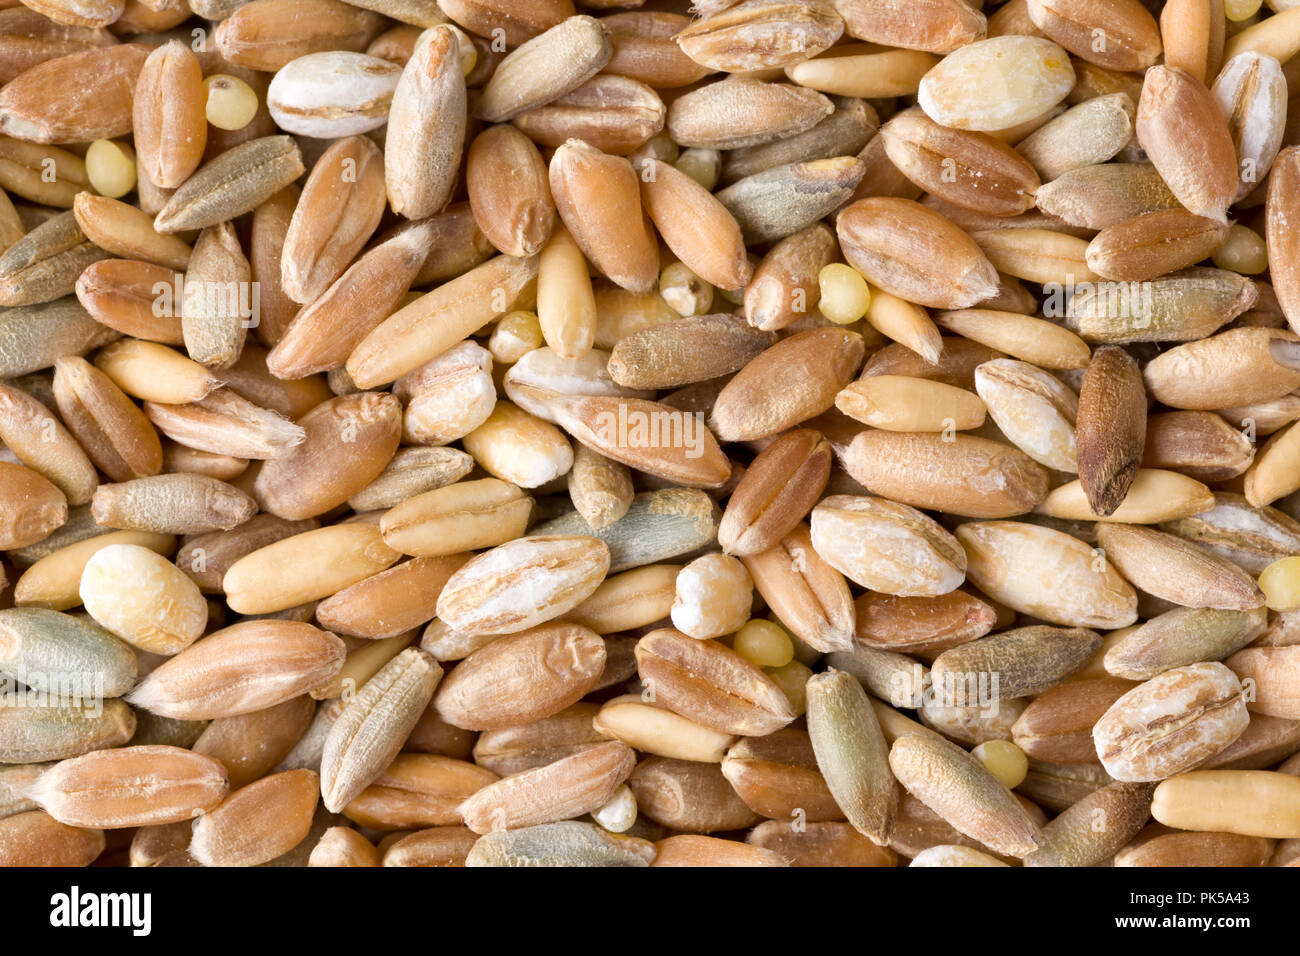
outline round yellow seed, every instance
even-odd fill
[[[840,263],[832,263],[822,268],[818,277],[820,293],[820,310],[824,316],[837,324],[848,325],[862,318],[866,313],[871,301],[871,294],[865,279],[850,266]]]
[[[256,114],[259,104],[257,93],[244,81],[231,75],[216,74],[204,79],[205,108],[207,121],[217,128],[230,131],[242,129],[250,123]]]
[[[1239,22],[1246,20],[1258,13],[1262,5],[1262,0],[1224,0],[1224,12],[1228,20]]]
[[[744,658],[761,667],[781,668],[793,660],[794,653],[793,643],[787,633],[780,627],[772,622],[760,619],[751,619],[736,633],[733,644],[733,649]]]
[[[973,749],[972,754],[1001,782],[1009,788],[1015,788],[1023,782],[1028,768],[1027,756],[1015,743],[1003,740],[992,740],[980,744]]]
[[[673,262],[664,268],[661,274],[659,288],[660,295],[671,308],[681,316],[707,315],[713,303],[715,291],[714,287],[681,262]]]
[[[1258,585],[1265,595],[1267,607],[1275,611],[1289,611],[1300,608],[1300,556],[1292,556],[1275,561],[1263,570],[1258,579]]]
[[[1212,257],[1215,264],[1221,268],[1251,275],[1262,273],[1268,266],[1267,251],[1265,241],[1258,233],[1246,226],[1238,224],[1231,226],[1224,241]]]
[[[105,139],[92,142],[87,151],[85,159],[87,176],[92,187],[99,194],[114,199],[122,197],[133,189],[136,183],[136,157],[129,146]]]
[[[524,311],[515,311],[507,314],[498,321],[489,339],[488,348],[496,361],[512,365],[526,353],[541,347],[544,341],[539,319],[535,313]]]
[[[782,667],[764,668],[765,672],[779,687],[790,703],[793,710],[797,716],[802,716],[806,711],[806,697],[805,686],[812,673],[809,668],[795,660],[790,661]]]
[[[682,151],[674,167],[689,176],[711,193],[719,181],[722,161],[720,152],[712,149],[692,148]]]

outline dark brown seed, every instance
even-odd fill
[[[1142,374],[1135,360],[1119,346],[1102,346],[1095,351],[1083,379],[1076,425],[1076,440],[1080,481],[1093,511],[1102,518],[1115,512],[1126,496],[1141,463],[1145,444],[1147,403]]]

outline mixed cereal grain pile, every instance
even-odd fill
[[[704,865],[995,866],[1283,866],[1300,864],[1300,212],[1300,5],[1285,0],[797,0],[303,0],[1,0],[0,31],[0,864],[173,866]]]

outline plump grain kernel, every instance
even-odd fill
[[[720,763],[728,749],[736,740],[735,736],[708,728],[675,713],[662,705],[644,701],[640,695],[623,695],[606,702],[590,722],[591,727],[600,735],[621,740],[638,750],[663,757],[707,763]]]
[[[381,517],[380,527],[387,544],[404,553],[425,556],[444,555],[502,544],[521,534],[526,526],[533,501],[515,486],[495,479],[483,479],[479,481],[461,482],[408,498]]]
[[[696,641],[675,630],[665,629],[651,632],[639,641],[636,650],[638,669],[642,682],[652,685],[655,699],[688,718],[720,732],[753,735],[761,735],[786,725],[795,718],[789,703],[776,685],[759,669],[728,648],[714,641]]]
[[[270,775],[231,793],[219,806],[205,814],[195,824],[189,851],[196,861],[205,866],[252,866],[271,861],[301,843],[308,835],[318,798],[318,775],[310,769],[298,769]]]
[[[542,337],[554,353],[564,358],[577,358],[590,350],[594,342],[597,322],[597,313],[585,257],[564,226],[553,227],[554,215],[551,211],[546,224],[550,233],[539,258],[536,320]]]
[[[111,198],[119,198],[127,194],[136,186],[136,159],[129,147],[111,140],[95,140],[86,152],[86,170],[92,188],[101,195]]]
[[[933,596],[951,591],[960,584],[965,574],[966,556],[955,539],[925,515],[907,506],[879,498],[834,495],[824,499],[813,511],[811,517],[812,542],[818,553],[834,567],[858,584],[881,593]],[[881,548],[875,542],[890,541],[890,548]]]
[[[658,290],[660,295],[675,311],[684,316],[701,315],[708,313],[713,303],[716,289],[699,277],[691,268],[680,261],[676,261],[665,266],[660,275]]]
[[[1225,559],[1204,553],[1201,549],[1174,536],[1145,528],[1114,524],[1099,528],[1097,541],[1118,568],[1136,587],[1185,607],[1204,607],[1249,611],[1263,604],[1263,597],[1249,575]]]
[[[463,437],[463,446],[490,475],[526,488],[535,488],[567,473],[573,464],[573,448],[562,432],[551,424],[505,401],[497,401],[484,421]]]
[[[692,179],[669,165],[648,159],[641,167],[641,197],[644,208],[668,247],[700,278],[720,289],[735,292],[743,289],[750,279],[752,268],[747,257],[739,225],[728,210],[707,190]]]
[[[535,313],[526,311],[515,311],[505,315],[497,322],[489,341],[489,350],[497,361],[507,364],[512,364],[529,352],[542,346],[544,341],[539,319]]]
[[[587,259],[620,286],[634,292],[647,292],[654,288],[659,272],[658,254],[649,222],[642,207],[637,174],[627,160],[604,153],[579,140],[570,140],[556,151],[549,168],[550,186],[560,218]],[[620,242],[610,237],[622,233]]]
[[[140,154],[140,167],[149,182],[168,189],[177,187],[196,170],[203,157],[207,131],[201,111],[202,94],[202,68],[196,54],[184,43],[173,40],[157,48],[146,61],[136,88],[133,109],[135,142]]]
[[[344,503],[381,474],[396,452],[400,438],[400,402],[393,396],[378,392],[343,396],[323,402],[298,419],[300,425],[308,437],[288,455],[265,463],[253,483],[253,493],[263,510],[292,521],[314,517]]]
[[[243,79],[226,74],[213,74],[203,80],[204,107],[206,120],[218,129],[230,131],[245,129],[257,113],[259,103],[257,94]]]
[[[474,632],[502,634],[524,631],[567,613],[592,594],[610,568],[610,550],[603,541],[588,536],[542,535],[514,540],[478,555],[453,575],[440,595],[437,607],[439,617],[454,628]],[[527,580],[529,588],[519,586]]]
[[[1268,258],[1264,240],[1258,233],[1246,226],[1234,223],[1229,229],[1227,235],[1213,254],[1213,261],[1219,267],[1247,275],[1258,275],[1268,268]]]
[[[345,806],[343,813],[350,819],[368,828],[387,830],[419,826],[442,826],[460,821],[458,806],[477,791],[498,780],[495,773],[460,760],[427,753],[399,754],[375,780]]]
[[[594,632],[576,625],[556,622],[498,639],[468,655],[442,684],[433,704],[446,722],[465,729],[492,730],[527,723],[557,714],[584,696],[598,680],[606,659],[605,644]]]
[[[906,597],[866,594],[855,601],[856,625],[855,640],[869,647],[911,653],[936,653],[985,635],[996,622],[996,612],[986,603],[958,590],[939,597]]]
[[[467,799],[459,808],[466,825],[476,832],[483,833],[504,828],[516,828],[567,819],[598,810],[608,802],[635,766],[635,753],[621,741],[611,741],[591,747],[542,767],[532,769],[488,785]]]
[[[831,468],[831,444],[817,431],[810,429],[796,429],[777,437],[754,460],[734,488],[718,529],[718,542],[726,552],[740,556],[760,553],[774,546],[799,524],[824,490]]]
[[[836,396],[836,407],[849,416],[874,427],[903,432],[943,432],[978,428],[984,422],[985,410],[983,400],[967,391],[939,382],[902,376],[876,375],[852,383]]]
[[[381,855],[375,846],[356,830],[338,825],[327,830],[313,849],[307,865],[311,867],[376,867],[381,865]]]
[[[1228,746],[1245,730],[1249,718],[1237,676],[1222,663],[1199,663],[1167,671],[1132,690],[1115,702],[1094,727],[1093,734],[1098,756],[1112,777],[1127,781],[1157,781],[1189,769]]]
[[[1179,200],[1194,214],[1224,222],[1226,210],[1236,194],[1239,184],[1235,151],[1226,123],[1213,98],[1203,84],[1184,71],[1157,65],[1145,74],[1136,122],[1137,139]]]
[[[1129,494],[1112,514],[1103,516],[1092,510],[1079,481],[1073,481],[1051,492],[1039,507],[1041,513],[1068,520],[1102,520],[1139,524],[1154,523],[1190,517],[1213,507],[1213,496],[1204,484],[1179,473],[1157,469],[1138,469]]]
[[[366,244],[378,224],[384,210],[384,181],[382,155],[378,148],[365,137],[349,136],[334,142],[317,161],[306,181],[286,234],[281,255],[281,289],[295,301],[310,303],[320,297],[344,272],[349,264]]]
[[[1028,5],[1029,15],[1034,25],[1071,52],[1089,61],[1117,71],[1139,71],[1153,64],[1161,51],[1161,39],[1155,19],[1140,3],[1112,0],[1104,5],[1066,0],[1030,0]],[[1096,38],[1099,32],[1108,38],[1109,42],[1097,42]]]
[[[0,612],[0,672],[36,689],[58,690],[49,686],[61,671],[93,675],[107,697],[115,697],[125,692],[134,683],[137,670],[136,656],[125,644],[94,624],[52,610],[36,608],[12,608]]]
[[[895,739],[889,752],[889,765],[901,784],[913,795],[960,833],[973,838],[999,853],[1024,857],[1044,843],[1042,832],[1020,803],[982,763],[956,745],[939,737],[909,734]]]
[[[844,577],[816,552],[807,526],[799,524],[767,550],[742,557],[760,594],[773,609],[780,621],[805,643],[821,651],[842,650],[852,645],[854,615],[850,592]]]
[[[45,60],[24,71],[7,84],[0,100],[0,128],[6,134],[41,143],[75,143],[122,136],[131,131],[131,103],[134,86],[150,50],[144,44],[124,43],[101,47],[92,47]],[[81,79],[92,75],[96,81],[87,87]]]
[[[688,487],[719,488],[729,481],[733,468],[711,432],[686,412],[644,400],[599,396],[575,396],[553,399],[549,407],[557,422],[582,443],[611,459],[642,472]],[[646,437],[644,423],[653,423],[660,433],[658,437]],[[618,422],[643,423],[620,429]]]
[[[173,564],[149,549],[135,544],[115,544],[98,549],[84,566],[79,589],[81,600],[92,617],[107,629],[134,646],[153,653],[174,654],[193,643],[205,630],[209,611],[197,586]]]
[[[969,522],[957,528],[957,538],[966,550],[969,579],[986,594],[1003,604],[1047,621],[1068,626],[1116,628],[1130,625],[1137,619],[1137,597],[1131,586],[1084,542],[1061,531],[1022,521]],[[1065,567],[1073,568],[1066,579],[1058,572]]]
[[[818,284],[820,295],[818,307],[822,314],[838,324],[848,325],[862,318],[866,313],[871,301],[871,293],[865,279],[855,270],[843,264],[833,263],[822,268],[818,275]]]
[[[421,444],[442,445],[466,437],[488,421],[496,407],[497,401],[492,381],[492,354],[468,340],[399,379],[394,385],[394,395],[406,404],[402,419],[402,434],[407,441]],[[504,410],[499,417],[511,418]]]
[[[670,612],[675,596],[675,580],[681,569],[676,565],[650,565],[607,578],[586,600],[566,616],[570,621],[590,628],[603,635],[642,627],[663,619]]]
[[[33,809],[0,819],[0,864],[7,867],[30,866],[88,866],[104,851],[106,844],[103,832],[98,829],[73,827],[62,823],[43,811]]]
[[[848,383],[859,366],[866,349],[861,335],[839,328],[824,328],[800,332],[782,340],[751,361],[723,387],[713,406],[710,423],[719,438],[725,441],[739,441],[772,436],[830,408],[836,393]],[[777,393],[768,387],[772,374],[782,376],[794,386]]]
[[[700,834],[747,827],[758,821],[758,814],[745,803],[717,764],[682,761],[668,758],[652,757],[640,763],[629,778],[628,784],[637,800],[639,814],[646,819],[675,831]]]
[[[386,846],[382,856],[382,865],[389,867],[466,866],[468,856],[477,839],[477,835],[465,827],[450,826],[424,829],[406,835]]]
[[[1016,744],[1002,740],[992,740],[978,744],[971,752],[1000,781],[1010,789],[1016,789],[1024,779],[1028,769],[1028,759],[1025,754]]]
[[[763,816],[776,819],[799,818],[802,812],[813,822],[840,819],[843,815],[817,767],[817,758],[809,735],[804,730],[786,729],[764,738],[741,740],[729,750],[721,765],[723,775],[749,807]]]
[[[794,646],[788,633],[778,625],[770,621],[754,618],[746,622],[736,634],[733,643],[733,650],[752,663],[765,668],[780,668],[790,663],[794,655]]]
[[[989,131],[1008,129],[1042,114],[1065,98],[1076,80],[1066,51],[1043,37],[1005,36],[976,41],[949,55],[921,79],[918,99],[925,112],[935,121],[954,128]],[[1014,88],[1018,95],[1006,95]]]
[[[752,582],[748,572],[739,560],[727,555],[715,554],[696,559],[677,573],[675,581],[675,598],[670,615],[675,627],[692,637],[704,640],[736,632],[748,618],[752,603]]]
[[[1162,782],[1156,789],[1151,806],[1151,815],[1159,822],[1179,830],[1214,831],[1281,839],[1294,839],[1300,832],[1300,803],[1300,779],[1290,774],[1259,770],[1205,770],[1180,774]]]
[[[961,433],[952,436],[930,433],[895,433],[882,430],[865,430],[854,437],[843,455],[845,470],[873,493],[920,509],[936,509],[978,518],[1000,518],[1021,514],[1035,507],[1047,494],[1047,473],[1032,459],[1011,445]]]
[[[401,555],[384,544],[380,529],[373,523],[354,522],[306,530],[266,544],[234,561],[226,571],[222,582],[228,606],[240,613],[251,614],[274,613],[322,599],[395,564]]]
[[[68,514],[67,502],[60,490],[36,471],[18,464],[4,462],[0,464],[0,500],[6,509],[0,527],[0,544],[7,548],[24,547],[38,542],[64,523]]]
[[[101,751],[62,761],[40,778],[31,795],[55,819],[73,826],[96,828],[120,828],[157,825],[191,819],[218,806],[229,792],[225,769],[216,759],[170,746],[130,746]]]
[[[111,544],[128,543],[141,545],[161,553],[170,553],[176,544],[174,536],[127,531],[106,533],[95,524],[88,507],[81,513],[83,521],[69,522],[61,531],[72,534],[64,541],[58,531],[33,548],[42,549],[34,555],[35,559],[14,585],[14,599],[17,604],[64,610],[77,606],[80,602],[78,588],[85,564],[96,551]],[[88,526],[78,527],[84,521]]]
[[[1248,644],[1264,632],[1268,615],[1263,607],[1246,612],[1204,608],[1175,607],[1108,642],[1102,663],[1108,673],[1136,680],[1148,679],[1167,669],[1206,660],[1219,660]]]
[[[1270,564],[1259,574],[1258,585],[1264,593],[1267,606],[1274,611],[1286,612],[1300,608],[1300,557],[1285,557]]]
[[[267,619],[243,621],[220,630],[168,660],[153,671],[130,693],[133,704],[164,716],[193,720],[233,717],[272,707],[298,696],[336,674],[343,663],[344,645],[339,638],[303,622]]]
[[[856,201],[841,213],[836,228],[843,253],[851,265],[875,286],[906,301],[937,308],[954,309],[968,308],[997,292],[996,270],[970,236],[942,215],[914,201],[891,197],[873,197]]]
[[[778,241],[760,262],[748,287],[743,302],[747,320],[758,329],[771,330],[786,327],[805,314],[816,301],[819,291],[818,280],[820,269],[834,261],[836,252],[834,234],[823,222],[808,227]]]

